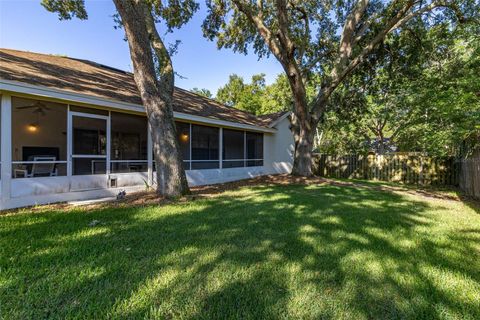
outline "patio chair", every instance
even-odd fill
[[[26,169],[14,169],[14,178],[23,177],[48,177],[57,176],[57,171],[55,163],[41,163],[44,162],[51,162],[56,161],[56,157],[48,156],[33,156],[33,163],[30,170]]]

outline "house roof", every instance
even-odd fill
[[[34,85],[38,85],[117,101],[141,105],[142,103],[132,73],[106,66],[87,60],[78,59],[55,55],[51,55],[7,49],[0,49],[0,78]],[[261,116],[256,116],[247,112],[226,106],[216,101],[180,88],[175,87],[174,94],[174,111],[192,115],[256,126],[267,127],[273,126],[279,118],[283,116],[285,112]]]

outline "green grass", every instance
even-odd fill
[[[426,319],[480,319],[480,213],[460,202],[433,199],[360,187],[291,185],[287,186],[255,186],[227,192],[218,197],[159,206],[115,208],[111,207],[89,210],[80,208],[64,212],[50,209],[0,216],[0,318],[9,319],[77,318],[242,319],[302,318],[369,319],[421,318]],[[90,228],[91,220],[100,220],[100,224]]]

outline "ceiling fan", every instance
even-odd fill
[[[31,112],[38,114],[36,115],[40,115],[45,116],[46,112],[44,112],[50,110],[50,108],[48,107],[43,103],[39,101],[37,101],[31,105],[17,107],[16,109],[22,110],[23,109],[33,109],[33,111]]]

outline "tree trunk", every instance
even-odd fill
[[[295,148],[294,153],[294,159],[292,171],[292,175],[309,177],[313,175],[312,164],[313,157],[312,156],[314,143],[315,129],[318,123],[312,120],[308,121],[302,121],[294,114],[292,117],[292,130],[294,137]]]
[[[291,119],[291,130],[293,134],[295,146],[293,165],[291,175],[304,176],[308,177],[313,175],[312,166],[312,153],[314,145],[316,129],[319,121],[312,118],[308,110],[307,97],[304,83],[298,66],[293,63],[293,56],[289,56],[286,62],[282,63],[284,69],[288,77],[289,85],[292,93],[294,109]]]
[[[293,166],[292,171],[292,175],[309,177],[313,175],[312,164],[312,158],[313,140],[314,132],[311,130],[301,129],[299,136],[295,138],[295,149]]]
[[[378,144],[377,151],[378,154],[383,155],[385,154],[386,150],[384,134],[383,134],[382,130],[378,130],[377,135]]]
[[[157,193],[164,196],[171,197],[188,194],[189,190],[184,170],[182,165],[183,161],[181,157],[180,150],[177,139],[176,130],[173,117],[173,112],[157,112],[163,109],[172,109],[170,102],[170,107],[160,108],[160,110],[154,106],[149,106],[149,109],[154,109],[150,112],[147,112],[149,118],[148,121],[151,131],[156,168],[157,184]]]
[[[133,0],[113,0],[121,18],[128,42],[134,71],[134,78],[147,114],[149,127],[152,137],[157,176],[157,193],[164,196],[173,197],[189,193],[186,177],[182,164],[182,159],[176,135],[172,105],[173,83],[159,83],[152,54],[152,46],[146,25],[145,8],[145,2]]]
[[[377,153],[381,155],[385,154],[385,146],[384,139],[381,135],[377,137],[378,141],[378,144]]]

